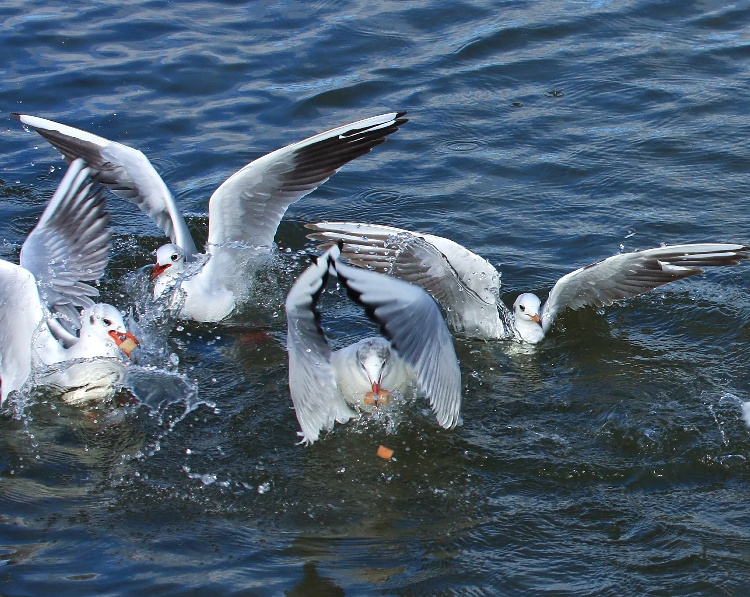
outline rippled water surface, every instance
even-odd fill
[[[362,421],[340,426],[308,449],[296,444],[298,427],[288,394],[283,300],[313,249],[303,224],[331,218],[388,224],[450,237],[489,259],[502,273],[504,301],[527,289],[543,294],[565,273],[618,252],[695,241],[749,242],[750,103],[750,8],[746,3],[589,1],[481,2],[38,2],[7,0],[0,8],[0,257],[13,261],[61,177],[63,163],[51,146],[8,116],[18,111],[58,120],[142,149],[172,189],[198,238],[207,235],[207,197],[228,175],[264,153],[333,126],[396,109],[409,111],[410,123],[289,210],[277,234],[278,254],[258,272],[250,303],[229,321],[216,325],[184,324],[146,333],[165,380],[141,382],[163,391],[148,404],[74,409],[48,391],[20,397],[23,409],[7,407],[0,417],[0,589],[3,595],[366,595],[370,594],[745,595],[750,587],[750,432],[742,417],[749,388],[750,309],[748,264],[711,272],[612,307],[564,313],[545,342],[535,348],[455,338],[463,377],[463,425],[445,432],[416,404],[398,422]],[[116,240],[101,295],[124,310],[144,297],[130,273],[151,262],[162,234],[139,210],[111,196],[109,206]],[[343,296],[333,294],[323,322],[337,344],[373,330]],[[375,457],[379,443],[396,450],[391,462]]]

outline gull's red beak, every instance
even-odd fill
[[[532,321],[533,321],[540,325],[540,326],[542,325],[540,316],[538,315],[540,314],[536,314],[532,316],[531,317]]]
[[[372,383],[372,390],[373,394],[377,396],[379,392],[380,388],[379,384],[377,381]]]
[[[110,337],[114,340],[118,347],[130,358],[133,350],[140,344],[136,337],[129,332],[122,333],[111,329],[108,333]]]
[[[163,265],[156,263],[158,264],[154,264],[151,274],[151,280],[154,280],[173,264],[169,263]]]

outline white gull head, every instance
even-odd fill
[[[187,257],[183,249],[172,243],[168,243],[158,248],[156,252],[156,262],[151,273],[151,277],[154,282],[154,298],[158,297],[169,287],[173,285],[175,281],[184,271]]]
[[[513,305],[513,312],[515,328],[515,332],[522,341],[530,343],[538,343],[546,336],[542,326],[540,310],[541,308],[541,301],[534,293],[523,293],[517,297]]]
[[[98,303],[84,310],[81,315],[81,327],[79,335],[79,340],[70,350],[70,358],[86,358],[94,356],[103,357],[116,357],[122,352],[129,357],[139,342],[127,329],[122,314],[117,308],[111,305]]]
[[[356,354],[357,361],[362,368],[370,385],[373,393],[378,393],[384,374],[387,365],[391,356],[390,344],[379,338],[370,338],[357,349]]]

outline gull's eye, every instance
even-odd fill
[[[522,304],[520,304],[519,307],[522,312],[525,312],[525,306]]]
[[[179,257],[177,253],[175,253],[171,255],[171,259],[173,262],[177,261],[178,257]]]
[[[104,320],[103,318],[103,322],[106,326],[110,326],[112,325],[112,321],[110,319],[106,318]]]

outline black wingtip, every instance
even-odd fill
[[[390,341],[393,340],[392,336],[385,326],[385,322],[376,316],[376,305],[366,304],[362,299],[362,293],[353,288],[350,284],[348,276],[337,266],[339,262],[334,262],[333,267],[339,280],[341,281],[350,299],[363,308],[368,318],[373,322],[379,326],[381,334]]]
[[[20,122],[21,120],[22,115],[19,113],[10,113],[10,116]]]

